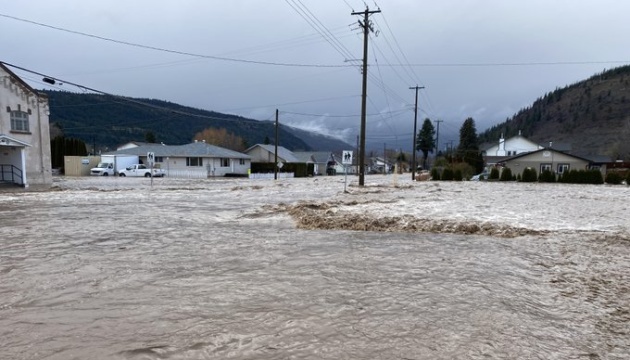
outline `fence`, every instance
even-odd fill
[[[274,179],[274,173],[252,173],[249,175],[249,179]],[[278,178],[295,178],[294,173],[278,173]]]
[[[197,179],[203,179],[208,178],[208,173],[206,169],[196,170],[172,170],[168,169],[170,170],[165,170],[166,174],[166,177],[178,178]]]

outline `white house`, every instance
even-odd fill
[[[543,146],[527,139],[519,133],[519,135],[504,140],[503,133],[498,143],[490,146],[484,150],[484,155],[490,157],[505,157],[514,156],[519,154],[543,149]]]
[[[297,157],[300,162],[310,163],[314,163],[314,169],[313,171],[314,175],[325,175],[327,168],[328,164],[332,159],[332,152],[322,151],[324,152],[294,152],[293,154]]]
[[[271,163],[275,162],[275,145],[257,144],[245,150],[244,153],[250,156],[252,162]],[[301,162],[291,151],[281,146],[277,146],[278,157],[278,162],[287,163],[297,163]]]
[[[32,185],[50,186],[52,182],[51,158],[49,125],[49,110],[48,99],[46,95],[38,92],[7,68],[4,64],[0,63],[0,182],[16,184],[25,187]]]
[[[245,154],[206,143],[202,141],[182,145],[147,144],[133,147],[126,147],[125,149],[106,153],[106,155],[137,155],[144,164],[148,164],[147,157],[148,152],[154,153],[156,166],[164,169],[168,177],[178,177],[199,178],[229,176],[247,176],[251,166],[251,157]]]

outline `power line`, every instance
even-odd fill
[[[318,117],[342,118],[346,118],[359,117],[360,115],[361,114],[343,115],[318,114],[306,113],[293,112],[285,111],[281,111],[281,113],[286,114],[303,116]],[[407,109],[403,109],[401,110],[400,110],[385,112],[385,114],[389,114],[391,115],[409,111]],[[379,113],[366,114],[369,116],[380,116],[384,114],[379,112]]]
[[[347,48],[342,44],[312,12],[303,4],[301,0],[284,0],[290,6],[315,30],[341,55],[344,59],[349,59],[354,57]]]
[[[289,63],[252,60],[199,54],[163,48],[124,41],[91,34],[59,27],[17,17],[0,13],[0,17],[11,19],[31,24],[56,30],[106,41],[129,46],[170,53],[214,60],[251,64],[275,66],[294,67],[344,68],[357,67],[357,65],[339,64],[317,64]],[[388,64],[387,67],[402,67],[406,66],[415,67],[486,67],[551,66],[576,65],[609,64],[629,64],[630,60],[600,60],[596,61],[567,61],[545,62],[514,62],[496,63],[492,62],[484,63],[427,63],[405,64]]]
[[[74,86],[82,90],[90,91],[91,92],[109,96],[123,100],[132,103],[163,111],[180,115],[206,119],[221,120],[226,120],[222,118],[176,110],[163,107],[136,100],[128,97],[113,94],[68,81],[57,78],[22,67],[2,61],[0,59],[0,64],[24,71],[33,74],[43,77],[52,83],[60,82]]]
[[[36,25],[56,30],[106,41],[119,44],[140,48],[176,54],[215,60],[235,62],[251,64],[292,67],[350,67],[353,65],[340,65],[318,64],[310,64],[288,63],[261,61],[216,56],[199,54],[175,50],[129,42],[86,33],[45,24],[4,14],[0,13],[0,17],[3,17]]]

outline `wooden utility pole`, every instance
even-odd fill
[[[362,69],[362,99],[361,118],[360,137],[359,160],[359,186],[364,186],[365,180],[365,143],[366,121],[367,86],[368,58],[368,40],[370,31],[374,31],[369,19],[370,14],[381,13],[380,9],[370,11],[367,6],[364,12],[352,12],[351,15],[363,15],[363,21],[359,20],[359,24],[363,30],[364,38],[363,64]]]
[[[417,165],[416,164],[416,157],[417,149],[416,151],[417,123],[418,97],[418,93],[419,89],[424,89],[424,87],[417,86],[408,88],[410,89],[415,89],[415,97],[414,120],[413,140],[412,155],[412,181],[415,181],[415,174]]]
[[[275,148],[274,155],[275,153],[274,162],[274,180],[278,180],[278,141],[279,143],[278,134],[278,123],[279,113],[278,109],[276,109],[275,120]]]
[[[383,163],[383,175],[386,175],[387,171],[387,165],[386,148],[386,143],[384,143]]]
[[[435,121],[437,124],[436,141],[435,147],[436,149],[436,158],[439,151],[439,131],[440,123],[444,121],[442,120],[435,120]]]

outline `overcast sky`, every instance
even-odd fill
[[[155,0],[55,0],[5,1],[0,11],[0,60],[47,75],[117,95],[160,99],[209,110],[235,114],[261,120],[273,119],[276,107],[281,111],[280,122],[339,136],[354,145],[360,127],[361,91],[360,60],[363,49],[362,35],[352,11],[364,11],[363,0],[234,0],[224,1],[190,0],[167,1]],[[409,86],[425,86],[420,92],[418,129],[425,117],[441,121],[441,149],[448,140],[457,140],[458,131],[466,117],[474,117],[479,132],[502,121],[547,92],[581,80],[603,70],[630,63],[630,1],[620,0],[425,0],[384,0],[366,2],[372,11],[380,7],[381,13],[370,16],[375,32],[369,41],[368,126],[366,138],[370,143],[383,143],[392,148],[412,147],[414,91]],[[36,88],[46,87],[39,76],[13,69]],[[66,84],[55,88],[79,92],[76,87]]]

